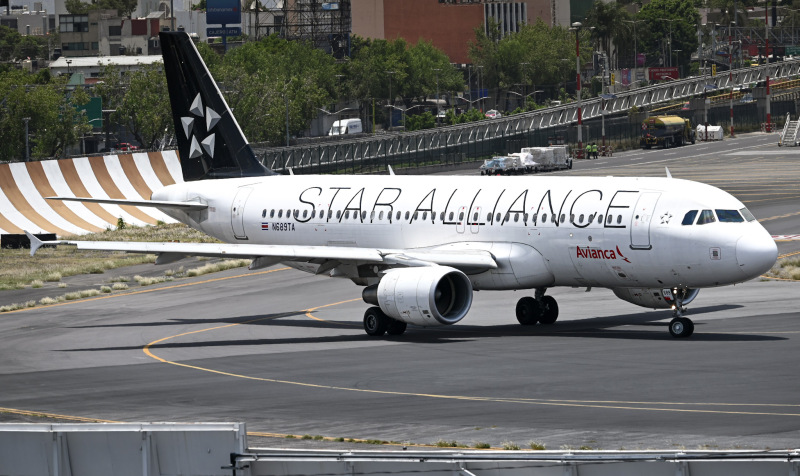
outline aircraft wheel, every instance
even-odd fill
[[[559,314],[559,310],[557,302],[552,296],[543,296],[541,301],[542,305],[542,314],[539,319],[540,323],[547,325],[555,323],[557,319]]]
[[[694,330],[694,324],[690,319],[682,317],[678,317],[671,320],[669,327],[669,331],[672,336],[678,338],[683,338],[688,337],[692,335]]]
[[[383,336],[386,332],[389,325],[388,318],[379,307],[374,306],[367,309],[364,315],[363,323],[366,333],[371,336]]]
[[[516,316],[519,323],[523,325],[535,325],[538,321],[541,314],[541,308],[538,301],[532,297],[528,296],[520,298],[516,306]]]
[[[407,328],[407,324],[406,322],[390,318],[388,318],[387,334],[392,336],[396,336],[401,335],[405,332]]]

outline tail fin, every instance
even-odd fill
[[[275,174],[259,162],[188,34],[184,32],[159,32],[176,135],[178,142],[184,181],[223,178],[270,175]]]

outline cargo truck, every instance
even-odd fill
[[[640,146],[646,149],[653,147],[671,148],[672,147],[683,145],[689,142],[693,144],[696,142],[696,134],[689,120],[678,116],[656,116],[646,119],[642,124],[642,135],[640,141]]]

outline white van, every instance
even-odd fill
[[[342,119],[334,122],[328,134],[330,136],[349,134],[355,134],[362,133],[363,131],[362,123],[360,119]]]

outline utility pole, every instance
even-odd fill
[[[580,54],[579,35],[582,23],[578,22],[574,22],[571,29],[575,30],[576,38],[576,72],[577,84],[576,88],[577,102],[577,116],[578,130],[577,134],[578,146],[577,157],[578,159],[583,158],[582,129],[582,113],[581,90]]]
[[[772,132],[770,101],[770,81],[769,72],[767,68],[766,83],[766,122],[765,129],[767,133]],[[769,66],[769,30],[768,7],[769,1],[767,0],[765,2],[765,57],[766,65]]]
[[[23,120],[25,128],[25,152],[24,156],[25,158],[25,162],[26,162],[30,161],[29,146],[29,122],[31,118],[26,116]]]

